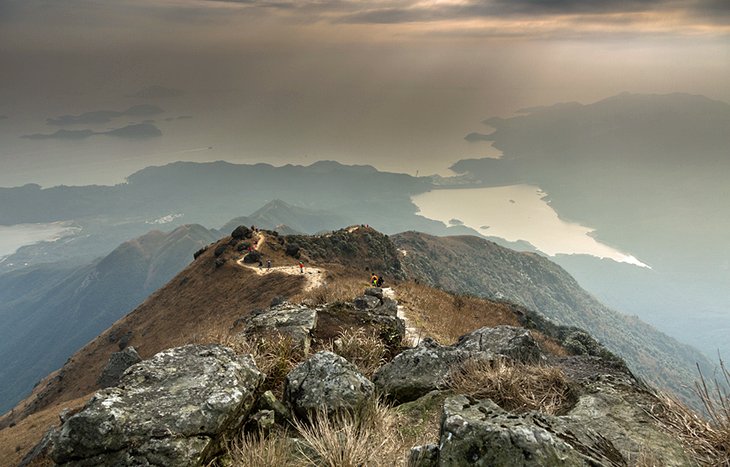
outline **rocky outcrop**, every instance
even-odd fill
[[[398,355],[390,362],[382,366],[374,375],[373,382],[378,390],[399,402],[406,402],[415,400],[433,390],[444,388],[449,374],[452,368],[470,358],[474,353],[469,351],[441,346],[429,338],[425,338],[416,348],[406,350]]]
[[[538,363],[542,357],[542,353],[537,343],[527,329],[504,325],[493,327],[483,327],[460,337],[455,347],[459,349],[474,352],[485,352],[491,354],[503,355],[523,363]]]
[[[542,355],[538,345],[526,329],[507,326],[500,326],[493,328],[482,328],[461,337],[455,346],[441,346],[429,339],[425,339],[415,348],[406,350],[378,370],[373,379],[378,390],[401,402],[405,402],[417,399],[430,391],[445,387],[449,373],[458,365],[469,359],[476,358],[490,360],[501,356],[525,363],[535,363],[541,359]]]
[[[329,415],[345,410],[351,410],[355,408],[373,395],[374,389],[373,383],[361,374],[355,366],[340,356],[328,351],[321,351],[296,367],[286,377],[284,389],[284,400],[291,407],[294,414],[302,418],[311,417],[319,411],[323,411]]]
[[[254,402],[254,393],[264,379],[250,357],[238,357],[232,350],[216,345],[203,346],[189,345],[160,352],[148,360],[133,366],[126,371],[118,387],[105,389],[96,393],[80,412],[68,418],[52,437],[51,457],[59,464],[73,466],[98,465],[132,466],[149,465],[203,466],[216,454],[224,437],[239,429]]]
[[[246,238],[251,238],[252,236],[252,231],[247,227],[243,225],[241,225],[237,227],[232,231],[231,236],[233,239],[240,240]]]
[[[283,302],[273,306],[266,310],[259,311],[245,320],[245,327],[243,334],[249,338],[253,336],[266,336],[276,334],[291,338],[295,347],[302,350],[305,354],[309,352],[311,341],[311,333],[317,324],[318,308],[312,308],[302,305],[294,305],[287,302]]]
[[[590,438],[593,442],[586,445],[577,440],[571,431],[562,425],[558,418],[535,413],[516,415],[505,411],[489,400],[476,401],[464,396],[455,396],[445,400],[441,428],[441,442],[438,456],[441,467],[467,465],[505,467],[579,466],[600,465],[626,465],[614,447],[600,435],[590,430],[584,430],[584,438]]]
[[[134,348],[130,346],[119,352],[112,353],[106,366],[103,370],[98,380],[98,384],[101,388],[105,388],[117,385],[125,370],[131,366],[142,361],[142,359]]]

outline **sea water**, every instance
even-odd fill
[[[419,215],[451,225],[462,223],[483,235],[496,237],[511,241],[526,241],[545,254],[552,256],[559,254],[584,254],[647,267],[633,256],[599,242],[591,234],[594,229],[578,224],[564,221],[545,199],[546,194],[538,187],[530,185],[514,185],[499,187],[452,189],[440,189],[417,195],[411,198],[419,209]]]
[[[18,224],[10,226],[0,226],[0,258],[14,253],[19,248],[26,245],[30,245],[42,241],[53,241],[71,232],[73,228],[68,222],[56,222],[54,223],[24,224]]]

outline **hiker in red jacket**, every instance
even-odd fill
[[[303,271],[304,265],[302,261],[299,261],[300,274],[301,272],[303,275]]]

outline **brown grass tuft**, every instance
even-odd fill
[[[410,282],[405,282],[398,285],[396,290],[399,303],[403,305],[413,326],[422,331],[423,336],[429,336],[443,344],[452,344],[461,336],[480,327],[503,325],[521,326],[508,306],[468,295],[456,295],[440,290]]]
[[[232,465],[238,467],[269,467],[273,466],[282,467],[296,467],[302,465],[302,462],[292,453],[291,444],[287,438],[273,434],[266,436],[256,433],[242,435],[242,437],[229,445],[228,452]]]
[[[538,344],[542,351],[557,357],[564,357],[570,355],[568,351],[557,341],[551,337],[547,336],[541,332],[533,329],[529,331],[533,337]]]
[[[336,467],[383,466],[403,465],[406,453],[411,446],[405,444],[397,428],[398,418],[394,410],[376,399],[372,400],[353,413],[343,412],[333,417],[328,417],[322,413],[316,415],[309,423],[294,422],[302,437],[313,450],[309,453],[304,453],[308,465]]]
[[[494,360],[468,359],[449,375],[449,386],[454,392],[480,398],[489,398],[505,410],[520,412],[536,410],[549,414],[559,414],[563,412],[566,405],[574,399],[574,394],[565,374],[558,368],[522,364],[502,359]]]
[[[359,371],[368,378],[371,378],[377,369],[385,363],[388,350],[385,344],[375,331],[371,329],[357,328],[359,329],[346,329],[341,332],[337,339],[325,344],[324,348],[341,356],[358,367]]]
[[[292,297],[291,301],[295,303],[304,303],[312,305],[323,305],[329,303],[341,302],[348,301],[362,294],[365,288],[369,285],[364,277],[341,276],[333,274],[329,274],[325,282],[322,286],[306,291]]]

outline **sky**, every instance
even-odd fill
[[[464,141],[465,134],[485,131],[482,119],[513,114],[522,108],[568,101],[589,103],[623,92],[650,93],[690,92],[730,103],[730,0],[602,0],[370,1],[52,0],[0,0],[0,186],[117,183],[137,169],[178,160],[286,163],[308,164],[317,160],[331,159],[413,174],[449,173],[447,168],[458,159],[498,155],[485,144]],[[58,117],[110,110],[114,114],[98,121],[59,125]],[[150,116],[126,111],[137,104],[156,107]],[[171,95],[137,93],[155,84]],[[138,125],[121,135],[112,131]]]

